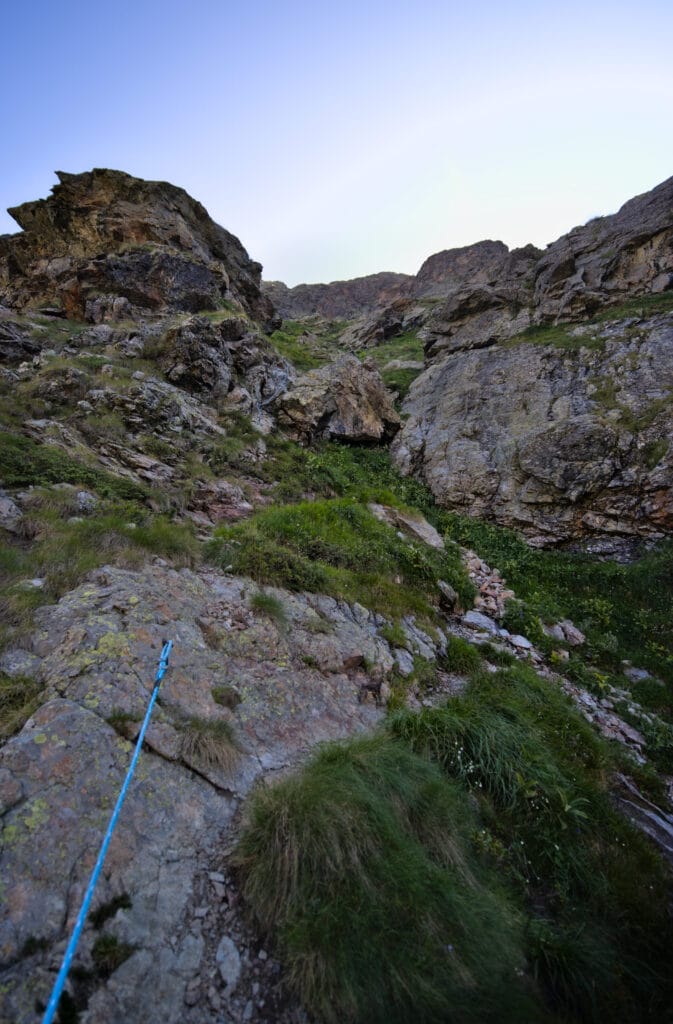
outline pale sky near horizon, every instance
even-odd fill
[[[462,3],[347,0],[329,6],[297,0],[235,4],[220,0],[120,0],[112,6],[69,0],[8,3],[3,7],[4,50],[0,73],[0,109],[4,158],[0,163],[0,233],[18,230],[4,208],[49,194],[55,168],[75,172],[102,165],[183,186],[264,265],[264,278],[296,283],[342,279],[387,269],[413,273],[430,253],[487,238],[500,238],[512,247],[530,242],[543,246],[590,217],[615,211],[622,203],[673,175],[673,4],[666,0],[535,3],[527,1]]]

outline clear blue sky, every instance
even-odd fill
[[[265,276],[293,283],[350,277],[383,269],[413,272],[431,252],[492,236],[515,246],[530,241],[542,246],[590,216],[614,211],[623,201],[673,175],[673,4],[668,0],[545,3],[436,0],[325,3],[285,0],[238,3],[210,0],[121,0],[106,4],[76,0],[5,0],[2,19],[0,208],[48,194],[55,169],[77,172],[103,165],[184,186],[265,265]],[[16,230],[14,222],[2,212],[0,233]]]

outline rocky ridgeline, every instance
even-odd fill
[[[237,238],[213,222],[203,207],[183,190],[165,182],[148,182],[118,171],[98,169],[82,174],[57,173],[59,182],[48,199],[25,203],[9,211],[23,230],[21,234],[0,236],[0,303],[19,309],[58,305],[70,319],[96,321],[125,319],[167,309],[192,311],[217,308],[223,299],[237,300],[248,314],[262,323],[275,320],[272,305],[260,292],[261,265],[252,261]]]
[[[542,252],[531,245],[511,252],[502,242],[487,241],[430,256],[416,276],[396,283],[395,294],[366,290],[361,307],[343,328],[340,344],[353,351],[390,342],[412,330],[424,341],[426,365],[403,403],[403,426],[391,447],[398,469],[426,481],[439,504],[519,530],[534,546],[578,545],[597,553],[628,559],[643,538],[652,542],[671,532],[673,522],[673,301],[667,301],[673,285],[673,178],[626,203],[615,215],[599,218],[569,232]],[[349,293],[354,307],[367,279],[324,286],[298,286],[285,294],[284,315],[300,316],[318,312],[330,317],[330,295]]]

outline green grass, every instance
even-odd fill
[[[275,584],[293,590],[319,592],[352,601],[358,601],[395,619],[410,611],[431,616],[438,579],[448,580],[466,601],[472,592],[457,550],[452,547],[443,552],[399,539],[392,528],[377,521],[366,507],[350,499],[334,499],[279,506],[262,511],[244,522],[215,530],[215,539],[206,546],[206,557],[220,567],[232,566],[234,572],[249,576],[260,583]]]
[[[661,313],[673,311],[673,291],[659,293],[640,296],[619,305],[610,307],[602,311],[594,318],[598,322],[612,321],[631,317],[637,317],[643,319]]]
[[[290,982],[311,1014],[327,1024],[397,1024],[451,1021],[514,1021],[538,1019],[536,1008],[518,972],[523,965],[520,916],[503,894],[496,875],[481,864],[470,841],[477,822],[462,788],[442,778],[433,765],[393,740],[379,736],[324,747],[300,774],[258,791],[248,806],[248,822],[235,857],[241,871],[244,897],[251,905],[262,927],[275,935]]]
[[[92,488],[104,497],[143,501],[149,495],[145,488],[130,481],[116,476],[101,469],[87,465],[53,445],[37,443],[30,438],[0,430],[0,478],[4,487],[15,488],[64,482]]]
[[[272,333],[269,337],[274,347],[300,371],[305,372],[323,365],[329,362],[341,353],[337,340],[345,325],[341,322],[325,322],[316,317],[296,321],[284,320],[281,328]]]
[[[240,749],[231,723],[225,720],[200,718],[195,716],[185,721],[181,742],[181,755],[189,763],[203,768],[228,771],[233,767],[240,756]]]
[[[363,349],[358,353],[361,358],[372,358],[381,370],[390,362],[394,360],[417,361],[423,361],[424,357],[423,343],[414,331],[409,331],[388,340],[376,346]]]
[[[442,666],[446,671],[465,674],[469,674],[482,666],[483,660],[480,648],[457,636],[450,636],[447,641],[447,651],[442,661]]]
[[[39,705],[43,687],[35,680],[22,677],[8,677],[0,672],[0,742],[19,731],[25,722],[33,713]]]
[[[576,335],[570,333],[576,325],[559,324],[557,325],[543,325],[531,327],[504,342],[503,347],[511,347],[523,344],[548,345],[570,352],[578,352],[583,348],[603,350],[605,346],[605,340],[600,337],[586,334]]]
[[[394,360],[415,361],[424,362],[423,344],[415,332],[410,331],[389,340],[379,345],[362,350],[359,354],[361,358],[372,358],[381,372],[383,380],[387,387],[398,393],[399,402],[405,398],[413,381],[418,377],[422,370],[416,369],[385,370],[386,365]]]
[[[442,512],[439,522],[450,538],[476,550],[492,567],[497,567],[524,603],[523,608],[514,605],[506,620],[515,632],[535,633],[537,616],[550,623],[569,616],[586,633],[588,645],[576,653],[587,667],[618,675],[621,661],[627,659],[661,677],[673,687],[673,635],[670,630],[671,612],[673,608],[673,543],[667,541],[632,563],[625,565],[572,553],[531,549],[515,532],[477,520]]]
[[[382,373],[382,377],[385,384],[390,390],[396,392],[398,397],[398,402],[403,401],[407,395],[412,384],[422,371],[410,369],[388,370]]]
[[[562,1019],[646,1021],[659,1019],[672,995],[669,962],[673,946],[673,930],[666,910],[670,876],[647,841],[614,808],[608,794],[609,772],[617,765],[609,748],[595,734],[558,688],[536,676],[532,669],[520,665],[494,674],[477,672],[463,697],[450,699],[444,708],[424,709],[420,713],[398,712],[388,720],[391,733],[440,765],[448,777],[466,787],[481,807],[482,827],[479,834],[482,847],[519,894],[529,916],[527,951],[530,965],[554,1011],[563,1014]]]
[[[576,325],[572,324],[541,325],[531,327],[504,342],[506,347],[527,343],[542,345],[550,345],[571,352],[578,352],[582,348],[604,350],[606,340],[598,333],[602,324],[632,317],[643,319],[673,310],[673,292],[668,292],[638,297],[624,303],[606,308],[588,321],[588,326],[596,326],[596,334],[587,333],[575,336],[572,332]]]
[[[191,524],[176,523],[163,516],[151,515],[146,509],[134,502],[101,501],[93,513],[76,521],[68,521],[74,510],[72,492],[44,490],[34,495],[27,514],[21,522],[22,533],[33,541],[30,545],[9,536],[0,540],[0,605],[4,634],[0,634],[0,647],[14,631],[20,633],[29,627],[34,609],[42,604],[54,601],[79,584],[90,571],[107,562],[129,568],[137,568],[144,564],[150,554],[162,556],[179,566],[194,565],[200,558],[200,546]],[[35,578],[45,579],[42,588],[26,588],[22,582]]]
[[[281,600],[274,595],[264,591],[259,591],[251,596],[249,603],[252,610],[257,613],[266,616],[280,628],[285,628],[288,622],[286,609]]]

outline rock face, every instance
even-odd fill
[[[430,256],[422,265],[412,283],[411,290],[414,297],[441,297],[446,295],[448,291],[463,285],[480,285],[489,283],[509,253],[508,247],[502,242],[486,240],[467,246],[443,251]]]
[[[670,443],[673,432],[673,316],[664,315],[641,322],[628,320],[595,328],[585,347],[565,352],[553,346],[525,344],[457,352],[435,362],[413,383],[404,411],[409,415],[393,445],[394,458],[405,473],[415,472],[426,480],[440,504],[519,529],[536,546],[582,539],[595,550],[619,554],[629,550],[629,540],[641,536],[655,538],[673,530],[673,454]]]
[[[108,819],[129,762],[131,747],[148,701],[162,639],[167,635],[176,643],[138,768],[112,842],[93,908],[124,896],[124,910],[113,907],[102,929],[88,920],[76,962],[91,971],[93,942],[103,933],[128,946],[130,955],[109,980],[92,972],[86,1018],[91,1024],[128,1024],[155,1019],[202,1024],[222,1016],[190,1003],[189,988],[221,967],[221,939],[232,930],[232,916],[224,892],[218,897],[208,878],[221,871],[236,807],[260,773],[280,770],[302,758],[315,743],[373,727],[382,712],[373,704],[359,701],[364,661],[389,672],[394,662],[386,642],[377,636],[377,617],[330,599],[273,592],[283,602],[291,629],[283,631],[248,607],[255,586],[240,578],[150,566],[138,573],[106,567],[56,605],[41,609],[31,641],[30,671],[45,687],[46,701],[20,733],[0,749],[1,876],[13,881],[0,902],[0,1020],[37,1022],[36,999],[46,999]],[[230,723],[235,743],[217,764],[200,753],[198,743],[184,743],[195,723]],[[215,985],[224,1003],[231,994],[224,978]],[[143,993],[152,992],[153,1013],[148,1017]]]
[[[305,442],[317,438],[324,438],[363,443],[384,442],[392,438],[400,425],[400,419],[394,408],[391,395],[385,387],[378,371],[364,365],[354,356],[344,356],[327,366],[307,372],[298,378],[291,389],[282,396],[278,403],[278,422],[294,436]]]
[[[434,310],[424,327],[428,355],[432,357],[442,352],[487,345],[510,337],[529,327],[556,322],[580,322],[600,310],[635,296],[663,292],[673,287],[673,177],[651,191],[630,200],[614,215],[595,219],[563,236],[542,253],[531,246],[498,255],[495,249],[484,250],[480,269],[473,277],[451,287],[445,302]],[[480,243],[480,246],[493,246],[498,243]]]
[[[441,352],[489,345],[517,334],[528,327],[559,321],[580,322],[599,310],[633,296],[663,292],[673,287],[673,177],[647,193],[629,200],[616,214],[593,220],[561,237],[543,252],[531,245],[511,251],[502,242],[487,240],[465,247],[446,250],[428,258],[415,276],[378,275],[326,285],[300,285],[290,289],[277,282],[265,286],[284,317],[299,317],[318,313],[327,317],[366,318],[354,328],[362,345],[377,331],[378,341],[389,335],[396,314],[402,330],[418,326],[418,307],[414,309],[417,321],[406,323],[400,314],[400,299],[412,305],[425,301],[420,310],[428,355],[432,358]],[[381,289],[379,279],[386,279]]]
[[[231,317],[214,324],[206,318],[197,316],[169,329],[162,341],[159,363],[169,380],[182,388],[204,395],[225,396],[234,385],[245,386],[251,395],[253,405],[260,409],[270,405],[287,387],[294,376],[294,371],[266,339],[250,329],[250,324],[245,318]]]
[[[0,237],[0,302],[17,309],[59,302],[70,318],[96,322],[126,318],[134,313],[173,310],[195,311],[218,308],[226,298],[237,301],[246,312],[261,322],[275,322],[272,304],[260,292],[261,266],[252,261],[237,238],[213,222],[204,208],[183,190],[164,182],[148,182],[117,171],[97,169],[81,174],[56,173],[60,181],[49,198],[24,204],[9,211],[24,232]]]
[[[364,312],[387,304],[403,293],[406,285],[412,280],[409,275],[384,272],[345,281],[338,281],[327,284],[301,284],[289,289],[282,281],[263,282],[262,289],[283,319],[297,319],[317,313],[329,319],[350,319]]]

